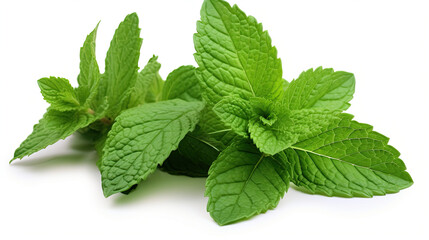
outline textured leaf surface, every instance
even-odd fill
[[[249,127],[250,137],[261,151],[267,154],[273,155],[291,146],[298,141],[305,138],[318,133],[328,126],[333,121],[338,118],[338,112],[323,109],[315,110],[311,109],[295,110],[290,111],[286,109],[284,105],[275,103],[265,99],[255,99],[250,100],[256,116],[249,120]]]
[[[140,29],[138,26],[139,21],[136,13],[128,15],[115,32],[108,51],[105,62],[105,71],[102,83],[103,84],[102,89],[105,89],[105,94],[100,94],[103,96],[107,96],[109,103],[109,109],[108,113],[109,117],[114,118],[123,110],[127,108],[129,103],[132,87],[135,85],[138,73],[138,61],[140,54],[140,48],[143,40],[139,37],[140,33]]]
[[[35,125],[32,133],[22,142],[20,146],[15,152],[13,160],[30,155],[54,143],[71,135],[76,131],[87,126],[93,122],[103,117],[104,111],[97,114],[93,114],[82,111],[71,111],[63,112],[52,109],[48,109],[48,110],[38,124]]]
[[[168,159],[163,163],[162,168],[165,171],[171,174],[180,175],[185,175],[193,177],[207,177],[209,168],[214,160],[217,158],[220,152],[219,146],[219,142],[204,132],[203,132],[201,128],[197,128],[194,132],[188,133],[182,141],[181,141],[177,150],[172,152]]]
[[[343,114],[341,119],[330,125],[329,129],[298,143],[285,151],[293,170],[291,174],[293,183],[302,188],[313,193],[330,196],[353,197],[370,197],[374,195],[382,195],[397,192],[412,185],[413,181],[407,172],[404,163],[399,158],[399,152],[388,144],[388,138],[372,130],[372,126],[352,121],[352,115]]]
[[[290,84],[287,80],[283,79],[283,86],[282,84],[283,92],[285,92],[286,91],[289,85]]]
[[[260,152],[253,144],[248,141],[242,141],[233,144],[221,153],[210,169],[206,185],[206,194],[209,198],[209,200],[207,208],[214,220],[221,225],[229,224],[237,221],[242,220],[276,207],[279,201],[287,190],[289,183],[289,179],[287,171],[284,166],[284,164],[278,156],[267,156]]]
[[[102,180],[103,190],[106,197],[116,193],[128,190],[129,188],[143,180],[151,173],[156,170],[156,167],[163,162],[178,145],[188,132],[193,131],[198,121],[200,111],[204,108],[204,104],[200,102],[187,102],[177,99],[175,100],[165,101],[156,103],[146,104],[124,111],[117,119],[108,135],[103,152],[103,157],[100,168],[102,175]]]
[[[130,101],[129,108],[140,105],[146,102],[149,103],[159,101],[162,90],[163,85],[163,81],[159,73],[160,67],[161,69],[161,64],[157,60],[158,56],[153,56],[148,62],[144,68],[139,74],[134,88],[131,97]]]
[[[226,96],[214,106],[213,110],[222,121],[233,130],[238,134],[244,137],[248,137],[249,136],[248,132],[248,128],[249,120],[254,114],[251,107],[250,102],[247,101],[235,96]]]
[[[180,144],[178,150],[174,151],[162,166],[164,170],[172,174],[180,174],[195,177],[203,177],[207,176],[210,165],[216,159],[220,152],[230,145],[234,141],[241,139],[242,138],[229,128],[222,123],[222,122],[212,110],[205,108],[202,112],[200,120],[195,131],[187,134]]]
[[[82,105],[86,104],[90,105],[93,99],[98,92],[98,88],[101,75],[100,74],[99,67],[97,63],[96,56],[95,48],[96,44],[96,39],[98,23],[94,30],[87,36],[83,46],[80,50],[80,72],[77,79],[79,86],[76,91],[79,101]]]
[[[212,106],[218,102],[222,97],[233,94],[241,96],[244,100],[254,96],[276,98],[282,93],[282,72],[281,61],[277,57],[277,52],[276,48],[272,46],[270,37],[267,32],[262,30],[262,25],[257,22],[255,18],[246,15],[236,6],[232,7],[224,1],[220,0],[205,0],[201,10],[201,20],[197,25],[197,34],[194,35],[194,42],[196,50],[195,58],[199,66],[199,74],[204,91],[203,95],[207,103]]]
[[[79,108],[80,106],[79,102],[73,88],[67,79],[63,78],[49,77],[51,78],[43,78],[38,80],[38,84],[42,94],[44,98],[47,102],[51,104],[51,108],[60,111],[66,111],[75,110]]]
[[[322,108],[336,110],[345,110],[349,108],[350,104],[348,103],[353,97],[355,86],[355,79],[353,74],[341,71],[334,72],[334,70],[330,68],[324,69],[320,67],[315,70],[311,69],[304,72],[295,80],[291,82],[286,91],[283,100],[288,106],[290,110]]]
[[[289,127],[293,125],[290,112],[286,111],[285,112],[276,114],[271,114],[273,115],[267,122],[266,118],[257,117],[250,119],[249,124],[249,128],[250,136],[253,141],[261,152],[268,154],[273,155],[285,149],[290,146],[297,141],[297,136],[290,131],[288,131]],[[271,121],[274,120],[275,122]]]
[[[222,145],[216,146],[222,151],[228,146],[234,141],[242,138],[233,131],[230,127],[225,125],[212,109],[206,107],[202,113],[200,121],[198,124],[204,131],[206,133]]]
[[[196,73],[196,68],[192,66],[182,66],[169,74],[163,88],[162,97],[163,100],[166,100],[178,98],[187,101],[202,101],[201,95],[201,91]]]

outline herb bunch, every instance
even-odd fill
[[[209,199],[207,209],[218,224],[223,225],[239,221],[274,208],[287,191],[291,182],[303,191],[329,196],[350,197],[369,197],[397,192],[412,185],[412,180],[396,149],[389,145],[387,137],[373,130],[372,126],[354,121],[352,115],[345,113],[354,94],[355,79],[353,74],[322,67],[305,71],[296,79],[290,82],[283,79],[282,64],[268,34],[256,20],[239,9],[222,0],[205,0],[201,10],[201,19],[197,24],[197,32],[194,36],[195,56],[198,67],[182,66],[170,73],[165,82],[159,74],[160,65],[155,55],[139,73],[138,62],[142,41],[136,13],[128,15],[116,31],[107,54],[105,71],[101,75],[95,56],[95,40],[98,25],[87,37],[80,52],[80,70],[77,88],[73,88],[67,79],[56,77],[43,78],[38,81],[43,97],[50,105],[46,113],[28,137],[16,151],[13,160],[32,154],[76,132],[92,140],[100,158],[97,164],[101,173],[103,192],[106,197],[119,193],[128,193],[158,168],[169,173],[198,177],[207,177],[206,194]]]

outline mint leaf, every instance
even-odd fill
[[[212,109],[206,107],[202,112],[200,120],[198,124],[204,132],[217,141],[221,144],[217,147],[222,151],[233,142],[238,139],[241,139],[242,137],[236,134],[230,127],[225,125]]]
[[[266,99],[258,98],[251,98],[251,105],[255,116],[250,119],[248,129],[251,138],[258,148],[263,152],[267,154],[273,155],[283,150],[296,142],[297,138],[290,130],[290,126],[294,124],[291,118],[291,113],[282,105]]]
[[[22,142],[20,146],[15,152],[14,157],[11,162],[16,159],[20,159],[24,157],[32,154],[54,143],[71,135],[76,131],[87,126],[93,122],[103,117],[104,112],[94,113],[87,112],[82,110],[78,111],[71,111],[63,112],[50,108],[45,114],[38,124],[35,125],[32,133]]]
[[[188,133],[182,141],[181,141],[177,150],[172,152],[166,161],[162,165],[162,170],[175,175],[185,175],[193,177],[207,177],[209,168],[213,162],[218,156],[220,152],[219,146],[219,142],[208,134],[202,131],[202,129],[198,127],[192,132]]]
[[[172,174],[180,174],[195,177],[203,177],[207,176],[208,170],[211,164],[217,157],[222,150],[223,150],[233,142],[242,138],[233,132],[229,127],[225,126],[222,122],[212,110],[206,107],[201,114],[200,120],[195,131],[188,133],[184,139],[181,142],[178,149],[172,153],[166,161],[162,164],[162,169]]]
[[[271,102],[265,99],[255,99],[257,98],[251,100],[256,116],[249,120],[249,130],[251,138],[262,153],[273,155],[291,146],[298,141],[320,132],[333,121],[338,118],[338,112],[335,112],[327,110],[314,110],[308,109],[288,111],[284,105]]]
[[[163,81],[159,73],[160,67],[161,69],[161,64],[157,61],[158,57],[154,55],[148,62],[142,71],[138,75],[137,80],[130,99],[129,108],[140,105],[146,102],[147,103],[155,102],[159,100],[162,90],[163,85]]]
[[[222,152],[210,168],[206,186],[206,194],[209,198],[207,209],[215,221],[221,225],[229,224],[241,220],[246,219],[252,216],[276,207],[279,201],[287,190],[289,185],[289,177],[282,158],[275,156],[267,156],[259,151],[253,144],[248,141],[239,141],[232,145]]]
[[[195,131],[188,133],[181,142],[177,150],[172,153],[162,166],[162,170],[163,170],[171,174],[178,174],[196,177],[206,177],[211,164],[217,157],[222,150],[223,150],[233,142],[242,138],[232,131],[230,127],[225,126],[222,122],[212,110],[206,107],[201,113],[200,120]]]
[[[348,102],[352,99],[355,88],[355,79],[353,74],[341,71],[334,72],[334,70],[330,68],[324,69],[320,67],[314,70],[310,69],[304,72],[295,80],[290,83],[285,93],[283,101],[292,110],[321,108],[335,110],[344,110],[348,109],[350,105]]]
[[[234,96],[226,96],[214,106],[213,110],[217,115],[226,125],[230,126],[233,131],[238,134],[244,137],[249,137],[248,130],[248,122],[250,118],[254,115],[252,108],[249,102],[238,97]]]
[[[83,46],[80,50],[80,72],[77,79],[79,86],[76,90],[77,95],[80,103],[82,105],[86,104],[88,106],[93,107],[95,106],[89,106],[92,104],[92,100],[98,92],[98,88],[101,75],[99,69],[96,58],[95,47],[96,38],[97,30],[99,25],[98,23],[94,30],[87,36]]]
[[[102,182],[104,194],[107,197],[115,193],[126,191],[132,186],[147,178],[156,168],[160,164],[169,156],[171,152],[177,148],[180,142],[188,132],[193,131],[199,119],[199,113],[204,108],[204,104],[200,102],[187,102],[177,99],[155,103],[146,104],[124,111],[117,119],[108,135],[103,151],[103,158],[100,167],[102,175]]]
[[[283,85],[282,83],[283,92],[286,92],[287,89],[290,84],[287,80],[283,79]]]
[[[399,152],[388,144],[388,138],[372,130],[372,126],[352,121],[353,116],[343,113],[340,120],[330,125],[328,129],[310,138],[301,141],[285,151],[292,168],[291,176],[294,184],[312,193],[330,196],[353,197],[369,197],[397,192],[412,185],[413,181],[407,172],[404,163],[399,158]]]
[[[132,87],[135,85],[138,73],[138,62],[142,40],[139,36],[140,34],[140,29],[138,26],[139,20],[136,13],[128,14],[125,19],[119,26],[115,32],[108,51],[105,62],[105,72],[101,84],[102,84],[101,88],[104,93],[99,95],[107,97],[109,104],[108,117],[115,118],[123,110],[127,109],[129,103]]]
[[[67,111],[79,109],[80,105],[76,95],[73,88],[67,79],[63,78],[49,77],[51,78],[43,78],[38,80],[38,84],[41,90],[42,95],[47,102],[51,104],[51,108],[60,111]]]
[[[162,97],[163,100],[173,99],[178,98],[187,101],[202,101],[201,95],[201,91],[196,74],[196,68],[192,66],[182,66],[169,74],[163,88]]]
[[[248,99],[252,97],[264,97],[276,99],[282,94],[282,68],[280,59],[277,58],[277,52],[276,48],[272,46],[270,37],[267,32],[262,30],[262,25],[257,22],[255,18],[248,16],[236,6],[232,7],[224,1],[218,0],[205,0],[201,10],[201,20],[197,25],[197,34],[194,35],[194,42],[196,50],[195,58],[199,66],[199,73],[202,85],[205,90],[203,96],[206,102],[211,106],[220,101],[222,97],[233,94],[238,95],[244,99]]]
[[[259,149],[262,152],[267,154],[274,155],[290,146],[297,141],[297,135],[293,134],[293,132],[288,131],[288,125],[294,125],[290,112],[285,111],[283,112],[274,112],[267,116],[263,116],[255,117],[249,120],[249,127],[250,137]]]

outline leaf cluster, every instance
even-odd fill
[[[115,32],[106,56],[104,73],[100,73],[95,54],[95,40],[98,26],[88,35],[80,52],[80,70],[77,88],[73,88],[67,79],[56,77],[43,78],[38,81],[43,97],[51,106],[29,136],[15,152],[14,159],[23,158],[77,132],[92,140],[100,158],[97,164],[101,173],[103,192],[106,197],[119,193],[129,193],[158,168],[169,173],[194,177],[207,177],[206,195],[209,199],[207,209],[218,224],[223,225],[239,221],[274,208],[287,191],[291,182],[301,190],[315,194],[343,197],[369,197],[397,192],[412,185],[412,180],[397,150],[388,144],[389,138],[373,130],[372,126],[354,121],[352,115],[346,113],[355,90],[354,74],[321,67],[302,72],[299,77],[289,82],[283,79],[282,63],[268,33],[256,19],[247,15],[236,6],[231,6],[223,0],[205,0],[201,10],[201,19],[197,24],[197,32],[194,36],[196,68],[192,66],[182,66],[170,73],[164,82],[159,73],[160,65],[155,55],[140,72],[138,62],[142,41],[136,13],[128,15]]]

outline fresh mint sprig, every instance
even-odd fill
[[[343,112],[348,109],[355,90],[354,74],[321,67],[305,71],[296,79],[290,82],[284,80],[281,61],[268,33],[256,19],[247,15],[236,6],[232,7],[224,0],[205,0],[201,10],[201,19],[197,24],[197,32],[194,36],[196,68],[192,66],[182,66],[170,73],[165,82],[159,74],[160,65],[155,55],[139,73],[138,62],[142,41],[136,13],[128,15],[116,30],[106,57],[105,71],[101,75],[95,56],[95,42],[98,25],[87,37],[80,52],[80,70],[77,88],[73,88],[67,79],[56,77],[43,78],[38,81],[42,96],[51,105],[31,134],[16,151],[13,160],[30,155],[76,132],[92,140],[100,158],[96,165],[100,168],[103,192],[106,197],[119,193],[128,194],[158,168],[168,173],[207,178],[205,195],[209,198],[207,208],[214,220],[221,225],[234,223],[275,208],[288,189],[291,182],[301,190],[315,194],[344,197],[369,197],[397,192],[413,184],[398,151],[388,144],[389,138],[372,130],[372,126],[354,121],[353,116]]]
[[[187,133],[193,131],[199,120],[204,104],[201,100],[199,86],[195,74],[195,68],[191,66],[180,67],[169,75],[164,89],[164,82],[159,74],[160,65],[156,56],[152,57],[144,68],[138,73],[138,62],[142,42],[137,14],[133,13],[127,16],[115,32],[106,57],[105,72],[101,75],[95,56],[95,42],[98,25],[87,37],[80,52],[80,72],[78,76],[79,87],[73,88],[67,79],[52,77],[39,79],[38,83],[44,98],[50,105],[47,112],[28,137],[15,152],[13,160],[30,155],[58,141],[78,132],[94,141],[94,145],[101,158],[97,163],[102,175],[102,186],[106,196],[119,192],[129,192],[138,183],[154,171],[178,146]],[[207,172],[211,160],[200,172]],[[191,134],[198,137],[198,131]],[[163,170],[170,171],[167,166]],[[217,150],[214,156],[219,155]]]
[[[399,156],[399,152],[388,144],[388,138],[372,130],[371,126],[353,121],[353,116],[341,112],[347,109],[354,92],[355,79],[351,73],[320,68],[307,70],[289,84],[283,80],[281,62],[268,34],[254,18],[247,15],[236,6],[231,7],[227,2],[220,0],[205,0],[201,10],[201,20],[197,25],[197,33],[193,36],[196,50],[195,58],[199,66],[198,74],[203,91],[203,96],[208,105],[224,124],[241,137],[232,142],[211,165],[206,185],[206,195],[209,199],[207,208],[214,220],[221,225],[233,223],[274,208],[287,190],[291,182],[308,192],[330,196],[355,197],[369,197],[397,192],[412,185],[412,180]]]

